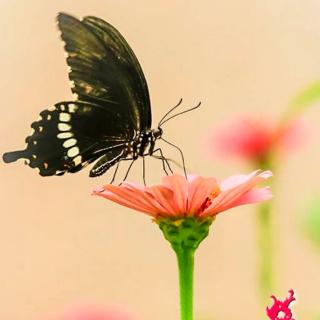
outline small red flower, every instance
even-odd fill
[[[294,296],[294,292],[293,290],[289,290],[289,295],[290,296],[283,301],[278,300],[273,294],[271,297],[274,301],[273,305],[269,308],[269,307],[266,308],[267,314],[270,320],[295,320],[291,317],[293,316],[289,304],[295,300],[296,300]]]

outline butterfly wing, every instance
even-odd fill
[[[151,112],[149,94],[147,84],[142,70],[137,59],[129,45],[119,32],[109,24],[99,18],[93,17],[86,17],[81,21],[67,14],[61,13],[58,16],[58,25],[61,32],[62,39],[65,43],[65,49],[67,53],[67,63],[70,68],[69,77],[72,83],[72,92],[76,94],[79,100],[96,103],[107,109],[111,108],[119,112],[128,116],[131,121],[132,125],[136,131],[144,131],[151,128]]]
[[[38,167],[42,176],[60,175],[66,172],[77,172],[90,163],[99,159],[89,176],[97,176],[103,173],[117,162],[126,157],[126,147],[133,139],[137,131],[144,131],[151,128],[151,113],[148,89],[143,73],[138,61],[133,52],[125,40],[116,29],[102,20],[94,17],[87,17],[81,21],[71,16],[60,13],[58,17],[58,24],[67,54],[67,63],[70,68],[69,77],[73,85],[72,92],[77,95],[77,101],[59,103],[41,113],[41,119],[31,124],[35,132],[26,139],[27,145],[25,150],[10,152],[3,155],[4,162],[12,162],[22,158],[26,159],[30,167]]]
[[[27,145],[25,150],[11,152],[4,154],[3,158],[5,162],[12,162],[22,158],[27,159],[27,164],[33,168],[38,167],[41,176],[61,175],[67,172],[76,172],[80,170],[88,164],[100,158],[99,163],[90,174],[92,176],[97,176],[103,173],[112,165],[125,156],[126,144],[133,139],[132,132],[129,119],[121,114],[111,109],[107,110],[95,104],[83,102],[62,102],[40,113],[40,119],[31,125],[34,131],[32,135],[26,138]]]

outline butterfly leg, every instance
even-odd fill
[[[155,158],[162,160],[163,169],[167,175],[169,175],[167,170],[166,168],[166,164],[168,168],[172,175],[173,173],[173,171],[171,167],[167,158],[165,157],[164,156],[161,148],[157,148],[157,149],[153,151],[153,155],[151,155]],[[155,156],[154,154],[155,152],[159,152],[160,154],[160,156]]]
[[[166,143],[170,145],[178,150],[181,156],[183,166],[184,174],[187,180],[187,175],[186,171],[185,162],[184,156],[182,151],[179,147],[172,143],[168,141],[161,137],[160,139]]]
[[[136,158],[132,159],[132,158],[128,159],[123,159],[126,160],[132,160],[128,168],[124,178],[123,181],[118,185],[122,185],[123,183],[124,182],[125,182],[128,176],[134,162],[135,162]]]
[[[114,172],[112,179],[110,182],[110,184],[114,184],[113,183],[115,180],[116,176],[120,163],[120,161],[119,161]]]
[[[162,161],[162,163],[163,169],[166,175],[168,176],[169,174],[166,168],[166,165],[164,164],[166,164],[164,159],[160,156],[161,157],[157,156],[153,156],[153,157]]]
[[[145,186],[146,186],[145,171],[146,171],[145,168],[145,157],[144,156],[142,157],[143,161],[143,181]]]

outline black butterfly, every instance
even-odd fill
[[[105,21],[95,17],[86,17],[81,21],[67,14],[61,13],[57,16],[58,24],[67,54],[67,63],[70,68],[69,77],[72,84],[72,91],[76,96],[76,101],[70,101],[60,102],[40,113],[40,119],[30,125],[34,130],[33,134],[26,138],[27,145],[25,150],[4,153],[3,158],[6,163],[15,161],[21,158],[27,159],[27,163],[31,168],[38,167],[41,176],[61,175],[67,172],[77,172],[90,163],[98,160],[90,172],[91,177],[99,176],[121,160],[135,160],[140,156],[151,155],[163,160],[163,165],[166,172],[165,161],[169,165],[160,148],[155,149],[155,140],[160,139],[172,145],[161,137],[162,133],[161,125],[178,114],[166,119],[169,113],[178,106],[181,102],[164,116],[156,129],[151,129],[151,113],[149,93],[146,81],[138,60],[126,41],[116,29]],[[155,156],[155,152],[159,152],[159,156]]]

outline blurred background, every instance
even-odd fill
[[[241,113],[279,119],[291,99],[302,89],[320,77],[320,4],[319,0],[219,1],[148,1],[144,0],[128,1],[79,1],[0,0],[1,74],[0,80],[1,98],[1,153],[23,147],[25,138],[30,132],[30,124],[37,118],[40,111],[59,101],[71,99],[65,57],[55,24],[56,14],[61,11],[78,16],[95,15],[113,24],[125,37],[138,57],[148,82],[152,102],[153,124],[157,124],[162,116],[183,97],[185,108],[193,106],[200,100],[204,103],[200,109],[165,124],[165,138],[179,145],[184,151],[189,171],[221,179],[235,173],[247,173],[252,169],[243,163],[205,158],[201,142],[208,130]],[[86,301],[108,305],[124,306],[142,320],[179,319],[177,272],[175,256],[155,224],[146,216],[90,195],[92,189],[110,181],[112,172],[97,179],[88,178],[88,169],[75,175],[45,178],[20,163],[5,166],[1,160],[0,293],[0,318],[12,320],[40,319],[76,302]],[[305,120],[311,128],[308,143],[297,152],[285,158],[277,169],[274,210],[274,227],[277,246],[276,259],[277,295],[283,298],[292,287],[298,298],[294,308],[297,319],[311,319],[320,310],[319,289],[320,250],[300,232],[298,221],[305,203],[319,195],[320,131],[320,108],[316,105],[304,112]],[[220,215],[211,229],[211,234],[198,249],[195,273],[195,311],[200,319],[263,319],[264,307],[259,303],[256,280],[257,250],[255,228],[255,206],[237,208]],[[161,163],[147,158],[147,182],[159,182],[162,175]],[[130,173],[129,180],[142,182],[142,167],[139,161]],[[180,160],[175,152],[165,147],[168,155]]]

